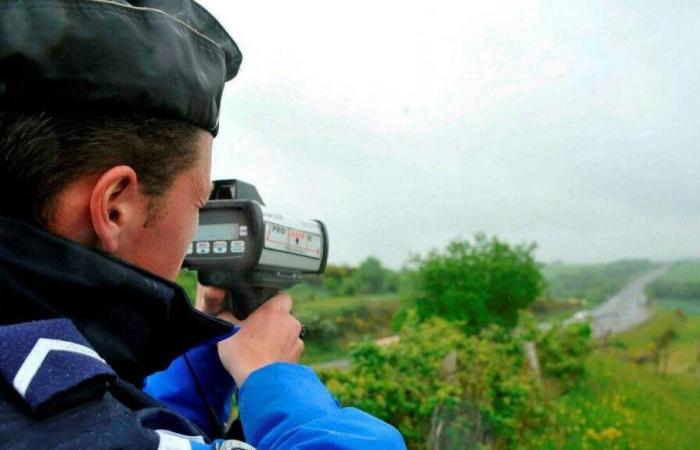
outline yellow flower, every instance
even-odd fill
[[[598,434],[595,430],[591,429],[588,429],[585,436],[586,438],[591,439],[596,441],[600,440],[600,438]]]
[[[613,440],[618,438],[622,435],[622,431],[616,428],[612,427],[604,430],[600,433],[600,437],[603,439]]]

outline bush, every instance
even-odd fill
[[[487,328],[477,335],[467,336],[463,333],[463,325],[434,317],[418,324],[416,315],[409,313],[398,344],[382,349],[368,342],[355,347],[352,353],[352,368],[346,371],[336,370],[321,371],[321,376],[342,403],[358,407],[395,425],[402,432],[412,450],[425,448],[433,413],[438,405],[454,409],[466,404],[476,409],[491,436],[506,444],[513,442],[532,428],[542,424],[546,406],[542,397],[538,381],[527,368],[522,350],[525,340],[533,340],[542,346],[541,363],[544,374],[567,384],[581,375],[590,333],[586,333],[580,325],[564,329],[552,329],[546,332],[538,331],[536,327],[515,333],[494,325]],[[449,362],[451,353],[455,356],[456,371],[452,372]],[[453,420],[465,422],[465,416]]]
[[[334,306],[332,299],[322,302],[310,302],[306,303],[300,302],[295,310],[295,314],[298,318],[307,328],[308,333],[305,339],[307,343],[316,340],[325,340],[337,338],[357,338],[370,334],[389,334],[389,325],[390,319],[398,307],[398,300],[394,297],[369,298],[364,297],[348,298],[339,298],[334,300],[339,304]]]
[[[508,328],[515,326],[518,318],[518,311],[533,302],[543,288],[543,278],[533,256],[534,245],[511,246],[494,238],[489,239],[480,233],[473,241],[452,241],[444,252],[433,251],[424,258],[416,258],[417,269],[414,282],[414,293],[410,296],[420,318],[439,316],[451,321],[461,322],[468,333],[473,334],[493,323]]]
[[[536,341],[539,359],[543,374],[558,380],[561,386],[566,390],[576,386],[585,374],[585,362],[591,351],[591,329],[588,323],[574,323],[566,327],[554,326],[547,331],[539,335]]]
[[[347,371],[332,370],[319,373],[327,385],[342,403],[360,408],[397,426],[411,446],[418,449],[424,441],[429,428],[431,414],[437,405],[444,402],[458,402],[461,391],[455,386],[443,381],[442,362],[448,352],[465,344],[465,338],[459,330],[443,321],[435,320],[415,328],[406,328],[400,343],[394,347],[380,348],[370,343],[358,345],[352,351],[352,369]]]

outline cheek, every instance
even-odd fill
[[[183,224],[181,231],[181,244],[183,252],[184,253],[194,237],[197,229],[199,217],[199,211],[198,209],[193,213],[189,214],[189,220]]]
[[[156,249],[151,249],[155,253],[152,257],[158,260],[161,267],[161,275],[166,278],[174,281],[179,273],[184,259],[187,248],[191,241],[191,226],[189,221],[182,220],[178,222],[173,222],[171,226],[162,228],[158,233],[153,235],[152,243],[158,245]]]

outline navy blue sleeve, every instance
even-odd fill
[[[358,409],[341,407],[310,368],[296,364],[276,363],[264,367],[252,373],[240,389],[239,402],[241,420],[247,441],[259,450],[330,449],[377,450],[402,450],[406,448],[402,436],[394,427]]]
[[[218,354],[216,341],[212,341],[190,350],[184,355],[174,360],[168,368],[164,371],[156,373],[147,378],[144,391],[164,404],[171,409],[192,421],[209,436],[216,436],[221,431],[212,429],[208,408],[201,394],[203,392],[207,400],[222,424],[226,423],[231,412],[231,401],[234,389],[234,380],[221,364]]]

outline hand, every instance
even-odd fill
[[[219,356],[225,368],[233,377],[239,389],[251,373],[256,370],[275,362],[298,362],[304,347],[304,342],[300,339],[301,323],[291,315],[292,303],[291,297],[285,293],[279,293],[266,302],[256,310],[245,320],[240,323],[241,329],[233,336],[223,341],[218,344]]]
[[[217,317],[218,318],[238,325],[240,321],[234,317],[230,310],[227,309],[226,302],[227,291],[221,288],[210,286],[204,286],[198,283],[196,293],[195,308],[200,311]]]

